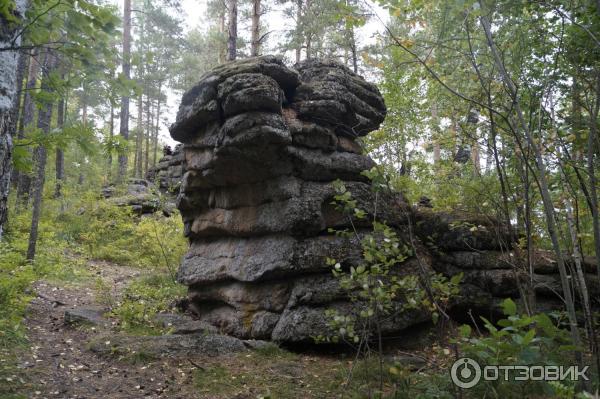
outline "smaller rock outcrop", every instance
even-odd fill
[[[143,215],[152,214],[156,212],[162,212],[164,216],[171,216],[175,209],[174,203],[167,198],[162,198],[160,192],[151,181],[143,179],[130,178],[124,190],[113,185],[105,186],[102,190],[102,196],[110,202],[118,206],[126,207],[130,207],[133,213],[139,215]]]
[[[492,218],[476,215],[454,214],[420,207],[415,214],[416,223],[415,232],[427,247],[431,257],[431,265],[433,269],[447,276],[463,273],[460,296],[453,301],[453,316],[470,322],[469,311],[476,315],[481,314],[488,317],[501,314],[501,302],[508,297],[519,300],[527,289],[532,290],[536,298],[536,305],[539,310],[555,310],[564,308],[561,298],[562,288],[554,253],[543,250],[535,250],[532,254],[532,271],[528,268],[527,249],[518,248],[505,226]],[[596,271],[597,267],[594,257],[584,257],[582,266],[588,283],[588,289],[593,307],[599,307],[600,286]],[[571,270],[575,270],[572,258],[565,254],[564,258]]]
[[[175,196],[178,192],[180,187],[183,174],[185,170],[185,159],[182,145],[178,144],[173,150],[167,145],[163,150],[163,156],[156,165],[150,168],[146,175],[146,179],[151,182],[154,182],[161,192]]]

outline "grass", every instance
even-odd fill
[[[343,383],[346,369],[346,364],[343,360],[297,354],[285,350],[272,343],[248,353],[239,354],[232,357],[203,365],[203,369],[195,370],[194,381],[199,393],[211,398],[249,397],[290,399],[295,398],[314,398],[333,397]]]

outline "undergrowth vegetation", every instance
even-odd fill
[[[154,317],[157,313],[169,310],[174,299],[185,296],[185,287],[176,283],[170,274],[161,274],[153,274],[139,278],[131,283],[125,290],[123,299],[113,309],[111,314],[119,319],[121,328],[129,332],[146,335],[164,332],[164,328]]]

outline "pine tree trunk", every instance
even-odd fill
[[[352,61],[352,65],[354,73],[358,73],[358,60],[356,42],[355,34],[353,26],[348,29],[349,42],[350,46],[350,50]]]
[[[154,115],[152,107],[153,107],[153,103],[152,99],[148,96],[146,104],[146,128],[144,137],[145,141],[145,153],[143,167],[143,177],[145,178],[147,174],[148,170],[148,154],[149,136],[153,126]]]
[[[221,39],[226,37],[226,8],[225,1],[227,0],[222,0],[223,6],[220,11],[219,16],[219,31]],[[220,40],[219,43],[218,64],[222,64],[226,59],[227,47],[226,40]]]
[[[1,51],[0,56],[0,98],[0,239],[2,238],[4,226],[8,216],[7,205],[10,186],[12,167],[12,154],[13,146],[12,139],[17,121],[12,120],[14,99],[17,94],[17,70],[19,51]],[[14,43],[18,47],[21,42],[20,29],[21,23],[28,5],[27,0],[16,0],[14,11],[15,21],[9,24],[4,18],[0,16],[0,47],[7,47]]]
[[[57,147],[55,157],[55,179],[56,177],[54,197],[59,199],[63,193],[61,192],[64,179],[64,153],[63,148]],[[64,116],[66,105],[65,99],[62,96],[58,103],[57,112],[57,128],[62,129],[64,125]]]
[[[114,135],[114,106],[111,100],[110,108],[110,112],[109,133],[109,141],[112,146],[112,142]],[[110,148],[108,152],[107,161],[108,165],[107,180],[110,181],[112,176],[112,164],[113,160],[112,153],[112,148]]]
[[[160,117],[161,101],[160,101],[162,85],[162,81],[160,82],[159,83],[158,90],[158,94],[157,98],[158,98],[157,108],[156,121],[155,132],[153,140],[153,167],[156,166],[157,156],[158,138],[160,126]]]
[[[130,66],[131,36],[131,0],[124,0],[123,34],[122,70],[125,79],[130,80]],[[119,134],[120,134],[123,140],[127,141],[129,137],[129,104],[130,100],[129,95],[124,95],[121,99],[120,124]],[[126,150],[118,155],[119,170],[117,178],[118,181],[125,179],[127,173],[128,155]]]
[[[253,0],[252,15],[252,26],[251,30],[252,35],[251,40],[251,56],[258,56],[260,52],[260,26],[261,4],[261,0]]]
[[[299,39],[301,34],[300,29],[302,17],[302,10],[303,0],[297,0],[296,5],[296,40],[297,42],[295,52],[295,63],[299,63],[301,59],[301,52],[303,40]]]
[[[43,145],[39,145],[36,149],[36,173],[33,194],[33,207],[30,231],[27,254],[27,260],[33,261],[35,257],[38,233],[38,228],[41,215],[42,200],[45,178],[45,172],[47,157],[47,150]],[[53,105],[51,101],[47,101],[39,110],[37,127],[45,134],[49,134],[52,115]],[[42,80],[41,91],[50,93],[52,90],[48,83],[48,77],[55,67],[56,59],[49,51],[45,56],[44,67],[44,76]]]
[[[135,154],[134,161],[134,176],[140,179],[142,168],[142,136],[144,131],[143,122],[143,96],[141,93],[138,99],[138,114],[136,130]]]
[[[154,109],[152,109],[151,113],[152,117],[151,121],[146,127],[146,132],[145,136],[146,144],[144,147],[144,176],[148,174],[148,170],[150,162],[150,138],[154,129]],[[152,108],[154,108],[154,100],[152,102]]]
[[[237,0],[228,0],[228,31],[227,54],[227,61],[231,61],[236,59],[237,53]]]

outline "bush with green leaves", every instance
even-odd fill
[[[345,271],[341,264],[334,259],[328,259],[328,265],[333,266],[333,273],[352,304],[352,313],[343,314],[331,308],[326,311],[332,333],[328,336],[317,337],[318,341],[328,341],[337,342],[342,338],[356,344],[365,339],[370,340],[374,338],[381,339],[380,334],[383,320],[393,314],[415,310],[423,310],[431,312],[433,319],[437,321],[441,304],[446,304],[452,296],[458,294],[458,285],[462,276],[458,275],[449,280],[445,276],[435,273],[418,275],[402,273],[402,264],[410,257],[415,255],[414,249],[400,239],[397,231],[384,223],[373,219],[371,232],[361,237],[354,226],[353,219],[364,219],[368,213],[357,207],[357,202],[339,179],[333,184],[336,192],[332,204],[347,217],[353,230],[332,231],[339,235],[349,238],[353,236],[360,242],[363,256],[363,264]],[[381,190],[386,188],[384,179],[374,170],[365,173],[371,180],[373,190]],[[422,284],[428,284],[426,289]]]
[[[544,313],[532,315],[518,315],[516,303],[510,299],[505,299],[502,304],[503,312],[507,318],[499,320],[495,325],[487,319],[482,317],[484,324],[485,332],[476,334],[469,325],[464,325],[459,328],[460,337],[457,341],[461,355],[474,359],[483,367],[487,365],[534,365],[567,366],[576,365],[575,360],[569,355],[575,349],[572,345],[569,333],[566,329],[560,328],[560,320]],[[542,397],[556,396],[561,397],[566,392],[575,392],[573,381],[565,381],[551,384],[544,381],[515,381],[513,376],[507,381],[500,377],[497,381],[487,381],[483,380],[468,392],[476,397],[504,398],[509,397],[528,397],[535,395]]]

